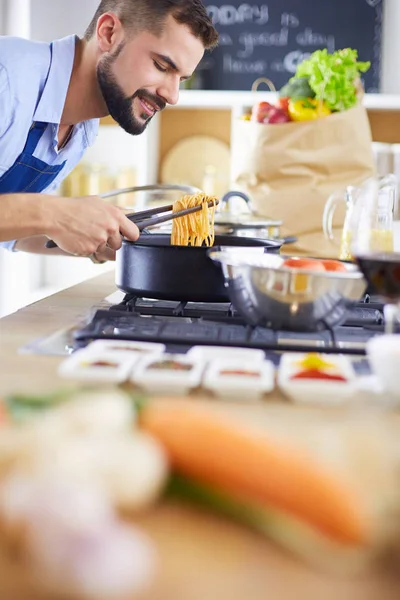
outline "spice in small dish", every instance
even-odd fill
[[[316,370],[325,369],[329,369],[337,367],[333,362],[324,357],[320,354],[316,353],[308,353],[303,357],[294,363],[295,365],[300,367],[304,369],[318,369]]]
[[[325,372],[317,369],[306,369],[308,370],[301,371],[296,373],[290,377],[292,380],[301,379],[308,379],[332,381],[339,381],[346,382],[347,378],[342,375],[337,373],[337,374]]]
[[[193,369],[193,365],[189,363],[185,363],[175,360],[159,360],[149,364],[147,368],[150,370],[159,369],[163,370],[182,371],[189,371]]]
[[[194,361],[184,354],[163,354],[156,357],[152,356],[148,356],[142,357],[136,365],[131,376],[131,380],[137,385],[150,392],[159,393],[189,393],[190,390],[199,386],[200,384],[203,371],[203,362],[199,360]]]
[[[293,380],[300,379],[318,379],[320,380],[346,382],[348,379],[343,374],[339,365],[317,353],[308,353],[302,359],[295,361],[294,365],[298,370],[293,373],[289,378]]]
[[[257,362],[250,360],[244,360],[237,358],[223,358],[217,359],[209,364],[204,376],[203,384],[205,388],[210,390],[217,396],[232,400],[243,400],[256,399],[261,398],[264,393],[271,391],[274,387],[274,367],[270,361],[265,360]]]
[[[67,378],[80,379],[94,381],[105,381],[118,383],[123,382],[128,380],[134,364],[139,360],[140,355],[136,353],[101,351],[95,352],[86,348],[81,350],[76,351],[60,364],[58,371],[59,375]]]
[[[106,361],[102,360],[92,361],[87,360],[80,363],[80,366],[86,368],[100,367],[113,368],[118,368],[120,363],[116,362]]]
[[[224,369],[219,372],[220,377],[221,376],[246,377],[249,377],[260,378],[261,374],[259,371],[253,371],[241,369],[235,369],[237,370],[229,369]]]
[[[356,376],[350,359],[342,355],[331,355],[310,352],[305,354],[289,353],[282,355],[278,373],[278,384],[284,394],[294,401],[306,404],[318,404],[322,405],[339,404],[355,394]]]

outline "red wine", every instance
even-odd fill
[[[382,296],[390,300],[400,300],[400,253],[392,253],[378,252],[354,257],[369,285],[371,292]]]

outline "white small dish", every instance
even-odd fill
[[[274,386],[275,373],[274,366],[270,361],[256,361],[235,357],[237,358],[218,358],[209,364],[205,372],[203,379],[203,386],[218,396],[235,400],[244,400],[260,398],[264,394],[273,390]]]
[[[355,396],[357,391],[355,371],[349,358],[343,355],[335,355],[320,353],[287,353],[282,355],[278,371],[278,384],[283,393],[293,401],[304,404],[329,405],[340,404]],[[342,377],[344,380],[339,380],[324,378],[317,379],[312,377],[310,371],[310,377],[296,378],[302,373],[313,370],[306,367],[304,362],[305,358],[312,364],[309,357],[319,357],[321,364],[316,370],[321,373],[321,377],[334,376]]]
[[[265,358],[265,354],[263,350],[236,347],[214,346],[200,346],[194,346],[187,352],[186,356],[193,360],[200,360],[205,362],[219,358],[227,358],[248,360],[262,362]]]
[[[58,370],[58,374],[63,377],[91,381],[113,382],[118,383],[128,380],[134,365],[141,356],[137,353],[124,353],[101,351],[88,351],[84,349],[75,352],[60,364]]]
[[[393,396],[400,397],[400,334],[382,334],[369,339],[366,345],[366,349],[367,357],[373,372],[377,377],[384,391],[390,392]]]
[[[136,352],[141,355],[154,354],[159,354],[165,352],[165,345],[160,343],[144,342],[135,341],[113,340],[108,339],[106,340],[96,340],[90,343],[85,349],[90,352],[92,351],[127,352],[131,353]]]
[[[154,393],[187,393],[192,389],[200,385],[204,367],[202,361],[195,361],[191,359],[184,354],[168,354],[164,354],[148,356],[141,358],[135,366],[130,378],[133,382],[149,392]]]

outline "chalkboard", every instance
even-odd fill
[[[227,90],[250,90],[254,81],[263,76],[271,79],[278,90],[295,72],[297,64],[316,50],[325,47],[331,52],[346,47],[357,48],[360,61],[371,61],[371,68],[363,77],[365,90],[370,93],[379,92],[380,81],[383,0],[269,0],[245,3],[239,0],[215,1],[211,4],[205,0],[205,5],[220,36],[219,47],[207,54],[201,64],[198,73],[202,89]]]

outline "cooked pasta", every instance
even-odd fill
[[[208,196],[202,193],[194,195],[186,195],[173,203],[173,212],[187,209],[202,204],[202,209],[198,211],[172,220],[171,244],[185,246],[202,246],[203,242],[207,246],[212,246],[214,242],[214,222],[215,206],[217,202],[216,198]],[[213,206],[208,206],[208,202],[214,202]]]

